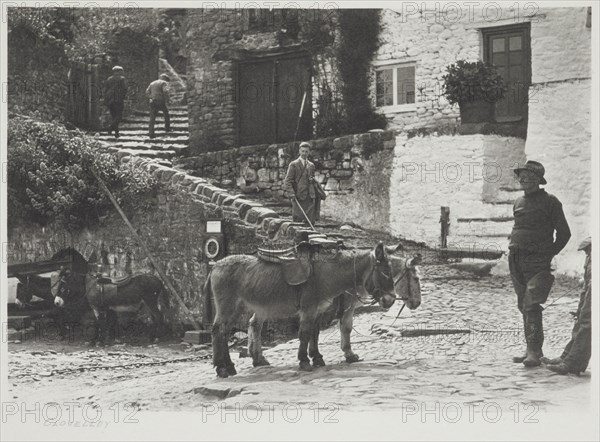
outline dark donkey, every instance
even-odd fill
[[[152,326],[150,330],[150,339],[153,343],[158,341],[157,330],[164,325],[164,317],[158,306],[160,297],[164,290],[163,282],[155,275],[139,273],[114,281],[99,274],[94,273],[80,274],[72,272],[68,269],[63,269],[60,273],[57,299],[63,296],[68,296],[74,292],[84,293],[87,301],[93,312],[97,322],[99,332],[97,337],[100,343],[105,343],[109,326],[115,326],[117,312],[137,312],[144,303],[148,307],[152,320]],[[164,301],[168,304],[167,296]]]
[[[381,242],[372,251],[360,252],[343,250],[338,252],[334,259],[314,260],[312,276],[302,285],[292,286],[286,282],[280,265],[265,262],[253,255],[232,255],[217,262],[208,277],[205,286],[205,296],[213,296],[216,312],[212,330],[213,360],[218,376],[223,377],[237,374],[228,350],[228,334],[239,318],[244,305],[255,314],[252,333],[260,334],[260,327],[265,319],[286,318],[298,314],[300,321],[298,358],[301,370],[312,370],[308,355],[308,348],[315,367],[324,365],[323,358],[318,349],[318,328],[316,324],[318,316],[330,307],[334,299],[346,291],[352,291],[365,296],[369,295],[384,308],[388,308],[395,302],[394,283],[388,253]],[[253,345],[250,349],[255,365],[267,363],[262,356],[260,346]],[[396,251],[399,246],[388,251]]]

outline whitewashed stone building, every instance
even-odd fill
[[[512,223],[512,202],[519,194],[511,169],[527,160],[540,160],[546,167],[547,189],[561,200],[572,231],[572,240],[554,262],[559,273],[581,273],[584,254],[576,251],[577,246],[591,231],[591,7],[541,8],[534,3],[502,8],[496,2],[476,7],[456,3],[441,4],[424,10],[425,4],[407,2],[399,9],[383,11],[382,45],[374,62],[374,98],[379,109],[387,115],[398,134],[390,190],[389,229],[394,233],[432,245],[440,245],[440,206],[450,207],[451,221],[448,246],[485,248],[506,250]],[[497,124],[509,130],[499,130],[505,135],[457,135],[455,129],[460,123],[458,106],[451,106],[441,94],[445,67],[459,60],[494,62],[510,85],[507,97],[496,106]]]

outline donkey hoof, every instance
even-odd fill
[[[323,357],[315,357],[317,358],[313,358],[313,367],[322,367],[326,366],[325,361],[324,363]]]
[[[216,368],[217,376],[221,378],[225,378],[229,377],[229,373],[227,368],[223,367]]]
[[[262,358],[255,362],[253,362],[253,366],[255,367],[266,366],[270,366],[270,363],[264,358]]]
[[[311,366],[309,361],[301,361],[299,365],[300,370],[303,371],[307,371],[309,372],[313,370],[313,367]]]
[[[237,375],[237,372],[234,365],[230,365],[226,367],[226,372],[227,370],[228,375],[233,376]]]
[[[346,362],[350,363],[359,362],[360,360],[359,356],[355,354],[353,354],[349,356],[346,356]]]

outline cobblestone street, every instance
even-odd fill
[[[513,291],[508,277],[492,276],[480,277],[439,265],[422,266],[423,304],[415,311],[404,310],[399,319],[394,322],[400,306],[395,304],[389,312],[373,311],[355,315],[355,329],[352,334],[353,348],[363,361],[353,364],[345,363],[339,346],[340,338],[336,323],[321,333],[321,350],[328,365],[308,373],[298,371],[296,357],[298,340],[294,339],[265,350],[265,355],[271,363],[270,367],[253,368],[250,358],[237,358],[240,347],[234,346],[231,353],[239,375],[224,380],[218,379],[211,364],[209,346],[186,347],[180,344],[164,344],[146,347],[123,344],[101,349],[91,349],[65,343],[27,342],[9,345],[9,382],[11,399],[19,402],[84,401],[106,406],[118,402],[130,402],[140,409],[153,411],[194,410],[217,403],[224,407],[234,407],[252,403],[271,403],[281,407],[291,402],[298,406],[355,411],[393,410],[414,403],[459,404],[463,406],[493,404],[507,410],[517,405],[530,408],[530,413],[563,409],[589,411],[592,367],[582,376],[559,376],[542,367],[527,369],[511,362],[511,357],[524,351],[521,320],[515,305]],[[558,277],[545,311],[544,322],[546,331],[545,354],[558,357],[569,338],[573,322],[569,312],[576,310],[579,293],[579,281]],[[402,336],[420,329],[453,329],[463,332],[454,334],[409,337]]]

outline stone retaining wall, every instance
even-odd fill
[[[242,191],[248,193],[262,193],[266,196],[284,197],[283,183],[289,163],[297,158],[299,142],[278,144],[247,146],[181,159],[177,164],[195,175],[205,178],[217,185],[228,187],[236,186]],[[364,162],[377,152],[394,149],[395,143],[395,135],[393,131],[383,131],[313,140],[309,142],[312,146],[310,158],[316,165],[315,179],[324,186],[327,195],[345,195],[353,193],[355,181],[353,177],[356,171],[364,169]]]

